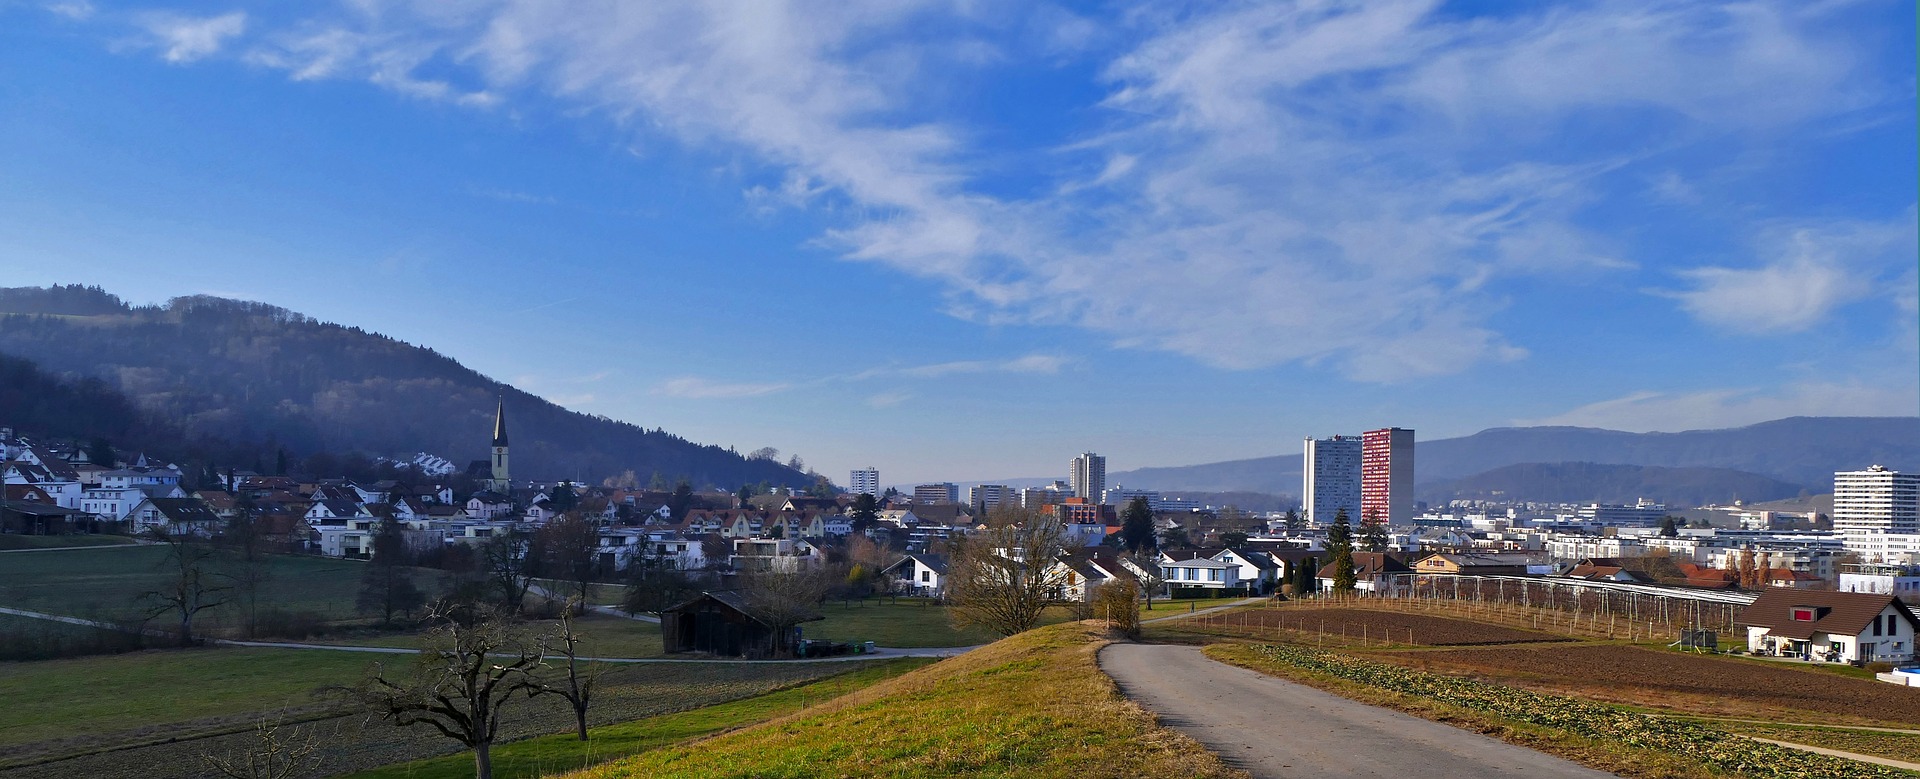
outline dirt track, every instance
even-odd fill
[[[1120,684],[1127,696],[1160,716],[1162,723],[1195,738],[1256,778],[1319,776],[1575,778],[1587,779],[1612,776],[1562,759],[1441,724],[1357,702],[1274,677],[1210,660],[1195,647],[1114,643],[1100,652],[1101,667]]]

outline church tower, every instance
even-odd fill
[[[510,484],[508,464],[508,440],[504,415],[504,398],[502,397],[496,411],[496,418],[491,448],[491,477],[488,481],[487,489],[505,495],[510,494]]]

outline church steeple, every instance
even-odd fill
[[[511,486],[508,461],[508,442],[504,414],[504,397],[502,396],[496,410],[496,417],[491,448],[491,477],[488,481],[488,489],[501,494],[510,494]]]

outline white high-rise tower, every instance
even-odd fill
[[[1091,452],[1086,452],[1073,459],[1071,481],[1074,496],[1098,503],[1103,499],[1106,488],[1106,458]]]
[[[1357,527],[1361,518],[1362,488],[1362,441],[1360,437],[1337,435],[1326,439],[1306,438],[1304,447],[1302,505],[1307,521],[1317,525],[1331,525],[1340,509],[1345,509],[1350,521]]]
[[[848,494],[867,494],[879,497],[881,493],[879,481],[879,472],[877,468],[870,467],[862,469],[855,469],[850,472]]]

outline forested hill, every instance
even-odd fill
[[[71,379],[98,378],[188,438],[275,442],[301,457],[319,452],[404,456],[423,450],[461,463],[486,457],[496,397],[505,396],[516,479],[600,478],[632,470],[644,481],[652,473],[722,487],[761,482],[805,486],[811,479],[777,462],[746,458],[724,448],[696,444],[663,431],[571,411],[481,375],[436,352],[353,327],[327,323],[270,305],[202,296],[176,298],[164,306],[131,307],[96,287],[0,288],[0,353],[30,360],[48,372]]]
[[[1423,484],[1415,490],[1419,498],[1438,504],[1455,499],[1520,499],[1558,503],[1601,502],[1627,505],[1644,498],[1675,507],[1693,507],[1714,504],[1730,504],[1734,501],[1760,502],[1799,497],[1814,490],[1759,474],[1721,468],[1643,466],[1573,462],[1569,463],[1534,463],[1505,466],[1469,477]]]

